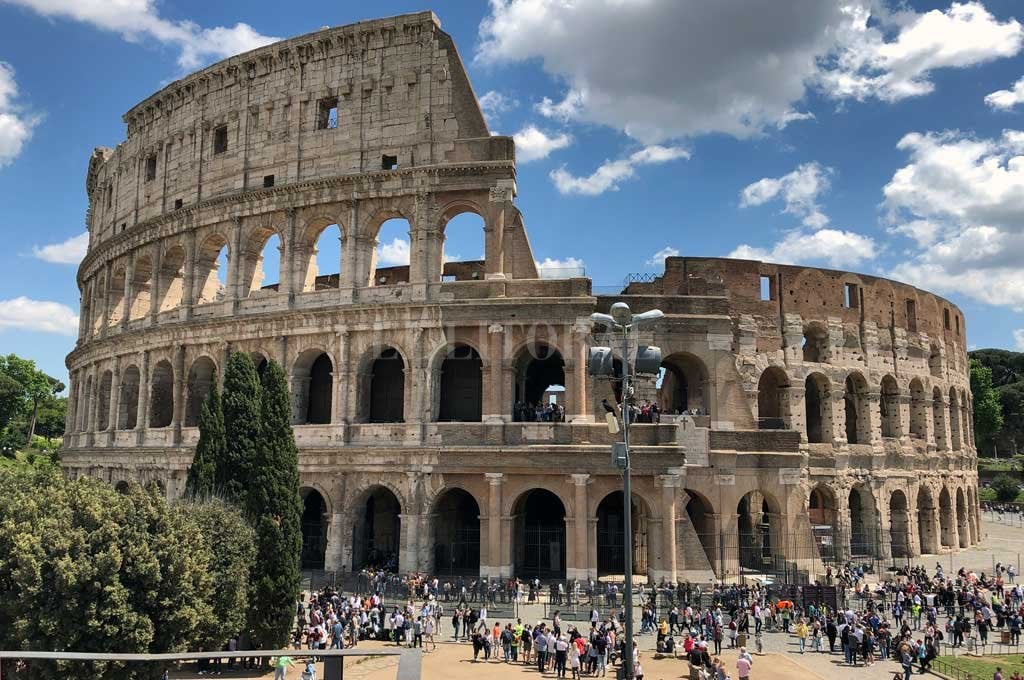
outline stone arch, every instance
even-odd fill
[[[940,388],[937,386],[933,388],[932,397],[932,411],[933,429],[936,449],[942,451],[949,450],[949,444],[947,439],[946,426],[946,411],[945,402]]]
[[[965,496],[962,486],[956,488],[956,515],[960,548],[967,548],[971,542],[971,535],[970,522],[968,517]]]
[[[403,353],[400,349],[392,345],[376,345],[368,350],[361,362],[360,379],[361,385],[359,407],[362,421],[374,423],[400,423],[405,421],[405,382],[407,362]]]
[[[844,391],[844,404],[846,419],[845,431],[848,444],[868,444],[871,440],[871,431],[869,410],[868,385],[866,380],[861,373],[854,371],[846,376]]]
[[[962,442],[960,422],[960,416],[959,401],[957,391],[954,387],[950,387],[949,392],[949,421],[951,445],[951,449],[958,452],[962,447]]]
[[[174,373],[170,362],[165,359],[156,363],[152,370],[150,383],[149,428],[163,428],[171,425],[174,411]]]
[[[444,281],[444,264],[450,262],[487,261],[486,247],[487,213],[473,201],[459,199],[446,204],[439,212],[439,228],[442,234],[441,261],[437,271],[441,272]],[[469,236],[475,232],[477,236]]]
[[[194,270],[194,304],[203,304],[221,301],[226,298],[231,255],[229,251],[228,240],[224,235],[218,232],[214,232],[206,237],[200,244],[196,251]]]
[[[439,363],[434,372],[438,386],[437,395],[433,410],[436,415],[436,420],[444,422],[478,422],[482,420],[483,398],[483,362],[480,354],[475,347],[465,343],[456,343],[438,353],[434,360]]]
[[[182,304],[184,293],[185,251],[181,245],[173,245],[162,254],[160,262],[160,272],[156,303],[158,312],[165,312],[177,308]]]
[[[553,386],[565,388],[565,363],[562,353],[556,345],[547,341],[536,340],[526,343],[513,354],[513,420],[534,420],[536,411],[535,407],[541,404],[545,393]]]
[[[480,505],[471,493],[459,487],[447,487],[440,492],[434,501],[432,515],[434,555],[434,574],[467,576],[480,574]]]
[[[891,548],[891,553],[894,558],[906,558],[912,555],[910,540],[910,523],[908,503],[906,495],[902,490],[896,489],[890,494],[889,505],[890,538]]]
[[[820,321],[809,321],[803,328],[802,356],[805,363],[822,363],[827,362],[830,354],[829,331],[827,325]]]
[[[203,355],[194,360],[189,370],[186,391],[186,409],[184,426],[189,427],[198,426],[202,407],[216,379],[217,364],[209,356]]]
[[[110,407],[112,392],[112,373],[109,369],[102,373],[98,386],[97,421],[95,430],[100,431],[104,431],[111,428],[110,413]]]
[[[881,380],[880,388],[879,411],[882,437],[895,438],[902,436],[902,426],[900,414],[900,391],[895,379],[887,374]]]
[[[879,520],[874,496],[869,484],[865,482],[856,485],[851,489],[848,500],[850,523],[850,556],[868,556],[875,557],[878,553],[879,531]]]
[[[826,562],[836,562],[841,556],[837,554],[838,516],[838,508],[835,493],[826,483],[819,483],[812,488],[808,496],[807,509],[812,532],[820,558]]]
[[[267,293],[278,292],[285,281],[285,271],[283,253],[286,246],[283,234],[276,228],[265,226],[260,226],[249,230],[244,239],[240,254],[241,279],[240,284],[241,296],[249,297]],[[273,278],[276,271],[278,280],[267,283],[267,278]]]
[[[911,437],[923,440],[927,439],[927,425],[929,405],[926,396],[924,385],[920,379],[916,378],[910,382],[909,388],[911,404],[910,407],[910,433]]]
[[[805,414],[806,438],[809,443],[831,443],[833,439],[832,404],[830,382],[828,378],[820,373],[811,373],[805,380]]]
[[[303,505],[303,511],[301,520],[302,542],[300,564],[301,569],[323,569],[325,565],[328,508],[326,500],[320,492],[314,488],[305,486],[300,488],[300,495]]]
[[[114,488],[116,492],[120,494],[127,494],[130,489],[130,483],[126,480],[121,480],[117,481]]]
[[[701,358],[689,352],[679,351],[666,356],[660,366],[665,369],[658,395],[658,402],[664,413],[698,413],[702,415],[710,415],[710,396],[711,386],[707,366]]]
[[[775,559],[783,554],[782,536],[783,522],[781,507],[774,497],[759,489],[755,489],[744,494],[737,505],[739,558],[740,568],[759,572],[771,572],[775,570]]]
[[[127,272],[124,264],[120,264],[113,269],[108,285],[107,294],[107,310],[108,326],[115,327],[122,323],[124,311],[124,299],[127,276]]]
[[[332,423],[333,403],[333,384],[334,362],[328,353],[318,348],[310,348],[299,354],[294,363],[292,372],[293,418],[294,424],[328,424]]]
[[[132,298],[129,308],[129,320],[145,318],[150,312],[153,277],[153,265],[151,257],[147,254],[136,257],[134,265],[131,289]]]
[[[513,541],[513,574],[519,578],[564,579],[566,574],[566,506],[557,494],[543,488],[532,488],[519,495],[512,507]]]
[[[599,577],[610,575],[623,575],[625,571],[624,557],[625,541],[624,508],[624,496],[623,491],[617,490],[609,493],[600,501],[596,509],[597,527],[596,545],[597,549],[597,572]],[[632,493],[631,516],[633,533],[632,560],[632,570],[635,575],[647,574],[648,556],[647,526],[650,513],[642,497]]]
[[[683,489],[689,497],[685,508],[690,524],[697,536],[700,546],[709,565],[719,564],[718,545],[719,536],[715,523],[715,515],[714,506],[704,494],[692,489]]]
[[[123,372],[119,389],[117,421],[116,427],[120,430],[133,430],[138,426],[137,418],[140,383],[140,372],[138,366],[130,365]]]
[[[369,487],[358,495],[359,501],[354,505],[356,516],[353,526],[353,570],[365,568],[383,568],[395,572],[399,571],[399,561],[402,535],[401,518],[404,508],[399,494],[387,485],[376,484]]]
[[[311,292],[342,287],[341,278],[345,273],[343,269],[345,230],[340,221],[331,216],[316,216],[308,220],[301,239],[296,245],[295,260],[301,268],[299,273],[302,292]]]
[[[777,366],[770,366],[762,372],[758,382],[758,429],[788,429],[788,415],[786,411],[788,404],[788,392],[790,385],[789,379],[784,370]]]
[[[377,215],[386,215],[385,219],[376,224],[371,241],[374,245],[370,258],[368,285],[372,287],[379,286],[392,285],[408,280],[410,272],[413,228],[411,219],[396,211],[378,211]],[[404,268],[404,270],[386,271],[393,268]]]
[[[957,547],[957,542],[955,534],[955,518],[951,495],[947,486],[943,486],[940,491],[939,498],[939,514],[940,536],[941,545],[945,548],[952,548]]]
[[[931,491],[924,483],[919,486],[916,503],[919,542],[921,554],[928,553],[934,554],[938,552],[938,534],[936,510]]]

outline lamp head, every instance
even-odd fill
[[[664,313],[660,310],[654,309],[643,313],[631,316],[633,324],[657,320],[663,317]]]
[[[591,321],[595,323],[611,327],[615,326],[615,320],[610,316],[606,314],[600,313],[594,313],[590,315]]]
[[[618,302],[611,305],[610,314],[615,321],[615,322],[621,325],[629,325],[633,319],[629,306],[623,302]]]

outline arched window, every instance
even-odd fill
[[[905,558],[911,556],[909,531],[910,527],[908,504],[906,496],[902,490],[894,490],[890,498],[890,532],[891,550],[893,558]]]
[[[566,543],[565,508],[559,497],[546,489],[534,489],[524,493],[515,503],[512,510],[514,575],[521,578],[564,579],[566,571]]]
[[[104,431],[111,427],[110,418],[110,404],[112,389],[112,373],[108,370],[103,373],[99,384],[97,420],[96,431]]]
[[[169,249],[161,258],[160,277],[157,304],[159,312],[169,311],[180,306],[182,302],[184,291],[184,270],[185,250],[180,246],[176,246]]]
[[[434,574],[469,576],[478,576],[480,569],[480,509],[476,500],[465,489],[453,488],[443,492],[436,502],[433,519],[434,535]]]
[[[832,562],[843,557],[836,553],[837,541],[837,508],[835,496],[831,490],[822,483],[811,490],[808,502],[808,513],[813,536],[821,559]]]
[[[302,353],[296,361],[293,373],[294,386],[293,391],[295,402],[293,406],[295,413],[294,423],[299,424],[328,424],[332,422],[333,364],[328,354],[313,348]]]
[[[343,236],[339,224],[327,224],[317,231],[313,231],[308,243],[309,253],[302,288],[303,292],[310,292],[329,289],[336,289],[341,286],[342,266],[342,254]]]
[[[528,345],[520,351],[514,362],[514,403],[513,418],[517,421],[526,421],[545,420],[545,396],[557,388],[564,389],[565,384],[564,361],[559,351],[548,344],[537,343]]]
[[[708,569],[718,573],[715,567],[721,556],[715,551],[718,544],[718,533],[715,528],[714,511],[712,504],[704,495],[694,489],[684,489],[689,499],[686,506],[686,511],[689,522],[697,536],[700,545],[703,550],[703,561],[700,555],[687,554],[688,560],[693,560],[699,565],[706,565]]]
[[[399,552],[401,537],[401,506],[399,500],[391,490],[382,486],[376,486],[367,493],[363,502],[356,505],[356,518],[353,529],[353,570],[368,568],[379,568],[398,573],[399,567]]]
[[[402,357],[396,349],[387,346],[376,357],[370,366],[369,385],[369,423],[395,423],[404,422],[405,363]]]
[[[868,416],[868,406],[867,383],[861,374],[855,372],[848,375],[845,382],[844,403],[846,419],[846,436],[849,444],[869,444],[871,439],[870,424]]]
[[[881,382],[881,391],[879,403],[881,427],[882,436],[892,438],[899,437],[902,433],[899,402],[900,398],[898,385],[892,376],[886,375]]]
[[[913,379],[910,384],[911,407],[910,410],[910,433],[913,438],[924,439],[927,437],[927,422],[929,405],[925,395],[925,391],[922,382],[918,379]]]
[[[968,547],[971,541],[971,533],[970,524],[966,510],[965,496],[962,488],[957,488],[956,493],[956,512],[959,542],[959,547],[964,548]]]
[[[327,539],[325,517],[327,510],[326,502],[321,494],[315,489],[305,487],[299,490],[303,501],[303,512],[301,521],[302,541],[300,564],[302,569],[318,570],[324,568]]]
[[[741,568],[754,570],[761,572],[771,569],[775,559],[780,553],[777,546],[781,547],[778,534],[780,530],[779,507],[776,502],[761,491],[751,491],[743,496],[737,506],[740,562]]]
[[[371,264],[369,286],[381,286],[392,285],[409,281],[410,249],[410,235],[411,227],[407,220],[400,218],[394,218],[386,221],[381,224],[377,234],[377,244]]]
[[[133,365],[125,369],[121,379],[118,411],[117,418],[117,430],[134,430],[137,426],[137,417],[140,382],[140,373],[138,368]]]
[[[787,425],[783,409],[785,400],[785,394],[789,386],[788,378],[783,370],[778,367],[769,367],[762,372],[758,384],[758,429],[785,429]]]
[[[962,445],[960,414],[959,401],[957,392],[955,388],[950,388],[949,393],[949,418],[950,430],[951,448],[955,451],[960,450]]]
[[[121,324],[124,314],[124,299],[126,276],[126,269],[122,266],[115,269],[110,279],[107,296],[107,315],[110,327],[115,327]]]
[[[161,428],[170,426],[173,418],[174,400],[173,389],[174,385],[173,370],[170,363],[166,360],[160,360],[153,369],[151,380],[149,427],[154,428]]]
[[[465,345],[456,345],[449,350],[441,365],[439,399],[437,410],[437,421],[479,422],[482,417],[482,393],[483,385],[482,374],[483,368],[479,353],[472,347]]]
[[[661,364],[665,371],[658,394],[659,405],[664,413],[675,414],[710,415],[708,395],[709,385],[707,368],[702,360],[695,355],[684,352],[678,352],[667,356]]]
[[[616,576],[625,574],[624,551],[626,547],[624,517],[624,495],[622,491],[613,491],[602,500],[597,509],[597,571],[599,577],[609,575]],[[633,494],[631,506],[631,522],[633,530],[632,559],[632,571],[634,575],[647,574],[646,510],[638,495]]]
[[[917,516],[919,541],[921,553],[938,553],[938,536],[937,521],[934,502],[931,494],[927,487],[922,485],[919,489],[917,499]]]
[[[955,520],[953,509],[951,496],[948,488],[944,487],[940,490],[939,505],[940,538],[942,547],[951,548],[958,547],[958,542],[955,538]]]
[[[216,233],[207,238],[197,250],[196,254],[194,292],[197,304],[203,304],[217,302],[224,299],[227,293],[227,284],[229,252],[226,238]]]
[[[873,494],[869,486],[865,484],[860,484],[851,489],[848,500],[850,521],[850,554],[856,556],[875,556],[878,536],[878,521]]]
[[[280,291],[282,243],[279,235],[271,229],[262,228],[253,232],[247,245],[243,251],[242,294],[249,297],[257,295],[274,293]]]
[[[808,443],[826,443],[832,441],[832,420],[829,381],[824,375],[816,373],[808,376],[805,381],[805,400],[806,434]]]
[[[946,429],[946,406],[940,389],[936,386],[933,390],[932,403],[932,414],[935,443],[937,450],[948,450],[948,443]]]
[[[81,400],[82,406],[79,418],[79,431],[89,432],[93,426],[90,420],[90,407],[92,402],[94,382],[92,374],[87,377],[84,385],[83,396]]]
[[[483,218],[472,212],[462,212],[455,215],[446,221],[443,228],[444,239],[442,250],[441,281],[481,280],[485,278],[486,266],[485,262],[486,258],[484,241],[485,227]]]
[[[185,421],[184,426],[189,427],[198,426],[202,406],[213,384],[215,377],[216,368],[214,362],[209,357],[203,356],[194,361],[188,375]]]
[[[152,260],[147,256],[136,257],[132,287],[132,300],[130,304],[130,314],[129,318],[133,320],[143,318],[149,314],[151,307],[151,291],[153,272]]]
[[[803,361],[811,363],[818,363],[827,362],[829,354],[829,335],[827,326],[820,322],[811,322],[805,326],[803,343],[802,347]]]

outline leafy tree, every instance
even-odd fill
[[[247,500],[247,515],[255,521],[257,536],[257,560],[252,576],[252,595],[251,626],[256,642],[264,648],[278,648],[286,646],[300,587],[299,563],[302,543],[301,528],[302,503],[299,494],[298,455],[291,423],[291,406],[287,380],[283,369],[277,362],[270,362],[263,375],[261,407],[262,435]]]
[[[249,355],[240,351],[230,355],[225,372],[223,401],[222,405],[226,443],[223,456],[215,460],[215,486],[229,502],[235,503],[242,507],[246,507],[246,490],[252,480],[260,437],[260,384],[255,367]]]
[[[218,387],[214,378],[213,384],[203,403],[198,423],[199,431],[199,438],[191,465],[189,469],[186,487],[186,493],[193,497],[204,498],[211,497],[217,490],[216,484],[217,462],[225,460],[227,447],[224,416]]]
[[[21,358],[14,354],[10,354],[0,359],[0,372],[5,374],[22,385],[24,391],[23,398],[29,404],[28,425],[24,441],[29,443],[34,435],[39,409],[44,402],[65,389],[65,384],[39,370],[36,366],[34,361]]]
[[[49,439],[57,439],[62,437],[64,433],[68,401],[67,397],[58,396],[47,400],[40,407],[36,424],[36,434]]]
[[[1014,478],[1007,474],[1001,474],[994,479],[992,483],[992,488],[995,492],[997,500],[1003,502],[1012,502],[1017,498],[1019,490],[1018,482]]]
[[[23,412],[25,403],[23,385],[5,373],[0,372],[0,430],[6,428],[13,418]]]
[[[970,362],[970,376],[971,390],[973,397],[973,420],[975,433],[980,442],[988,445],[1003,427],[1003,415],[999,395],[993,387],[993,373],[991,369],[985,366],[978,360],[972,358]]]

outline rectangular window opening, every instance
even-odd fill
[[[457,280],[457,277],[454,275],[443,275],[442,278],[442,282],[453,282]]]
[[[174,203],[174,206],[175,210],[179,209],[183,207],[183,199],[176,199]]]
[[[916,305],[916,301],[909,299],[906,302],[907,329],[912,332],[917,332]]]
[[[264,176],[263,181],[263,188],[270,188],[274,187],[275,183],[275,175],[272,174]]]
[[[228,147],[228,133],[226,124],[218,127],[214,129],[213,151],[214,155],[218,154],[225,153]]]
[[[317,129],[337,129],[339,120],[338,107],[338,101],[337,97],[332,97],[319,100],[318,105]]]
[[[394,170],[398,168],[398,156],[386,155],[382,155],[382,170]]]
[[[951,330],[950,312],[948,308],[944,308],[943,312],[944,326],[944,330]]]
[[[106,195],[106,208],[111,208],[113,200],[113,187],[108,185]]]
[[[956,333],[959,337],[960,331],[960,318],[958,314],[955,318]]]
[[[157,159],[155,155],[151,155],[146,158],[145,181],[148,182],[153,180],[156,178],[157,166]]]
[[[844,307],[852,309],[859,307],[859,285],[852,283],[846,283],[844,286]]]
[[[760,275],[760,301],[768,301],[772,300],[771,279],[768,275]]]

